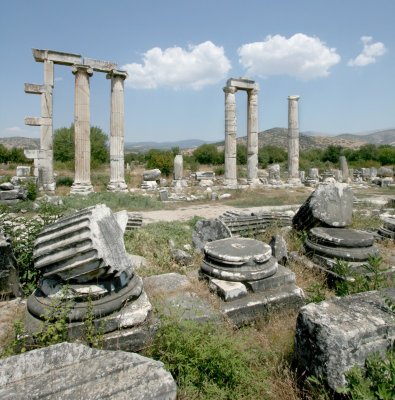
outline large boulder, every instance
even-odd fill
[[[340,228],[350,225],[352,221],[353,195],[352,188],[345,184],[336,182],[332,182],[324,184],[320,184],[317,188],[300,208],[293,218],[292,223],[294,228],[298,230],[307,230],[317,226],[323,226]]]
[[[106,351],[94,349],[81,344],[71,343],[62,343],[0,360],[0,398],[4,400],[17,400],[50,398],[67,400],[82,399],[89,400],[106,398],[117,399],[176,399],[176,384],[170,373],[164,369],[163,363],[132,353],[121,351]]]
[[[340,298],[334,298],[317,304],[311,303],[301,308],[297,320],[295,340],[295,359],[299,367],[310,375],[323,378],[333,390],[346,384],[345,373],[356,364],[362,366],[369,354],[378,351],[384,353],[395,341],[395,314],[385,305],[385,297],[395,301],[395,287],[379,291],[367,292]]]

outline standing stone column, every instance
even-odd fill
[[[346,158],[345,156],[340,156],[339,160],[340,166],[342,173],[343,182],[348,183],[349,177],[349,170]]]
[[[247,126],[247,178],[249,183],[255,183],[259,182],[258,177],[258,89],[254,89],[252,90],[248,90],[248,95]]]
[[[41,95],[41,116],[42,120],[40,128],[40,142],[39,165],[39,180],[42,185],[43,190],[48,191],[55,191],[55,185],[53,169],[53,102],[52,97],[54,82],[54,66],[52,61],[44,60],[44,83],[46,90]]]
[[[127,191],[127,184],[125,183],[124,172],[124,81],[128,75],[125,71],[112,70],[106,77],[111,80],[111,100],[110,145],[110,182],[106,188],[110,191]]]
[[[288,183],[293,184],[301,184],[299,176],[299,137],[298,114],[298,104],[299,96],[294,95],[288,97]]]
[[[93,192],[93,188],[90,179],[90,93],[89,77],[93,75],[93,71],[89,66],[79,65],[75,65],[72,70],[75,77],[75,116],[74,120],[75,138],[75,178],[70,193],[75,194],[87,194]]]
[[[235,87],[224,87],[225,97],[225,176],[224,185],[236,185],[237,183],[236,149],[237,121],[236,118],[236,107],[235,94],[237,90]]]

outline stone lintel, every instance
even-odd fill
[[[33,55],[36,62],[43,62],[46,60],[51,61],[56,64],[64,65],[68,65],[81,64],[82,62],[82,56],[78,54],[62,52],[44,49],[45,50],[37,49],[32,49]]]
[[[25,125],[34,126],[48,126],[52,125],[52,118],[33,117],[25,117]]]
[[[117,64],[109,61],[98,60],[90,58],[84,57],[83,60],[83,65],[86,65],[90,67],[95,71],[102,72],[110,72],[115,69],[119,66]]]
[[[39,150],[27,149],[23,151],[26,158],[31,159],[35,159],[39,158]]]
[[[24,89],[25,93],[36,94],[40,94],[48,92],[50,92],[52,88],[50,87],[52,86],[48,85],[42,84],[43,85],[37,84],[25,83],[25,87]]]
[[[231,78],[227,80],[227,84],[228,88],[230,86],[235,87],[240,90],[259,90],[259,85],[254,81],[247,78]]]

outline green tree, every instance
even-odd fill
[[[237,147],[237,154],[236,152],[237,164],[239,164],[243,165],[247,164],[247,148],[246,146],[242,144],[238,144]]]
[[[342,154],[342,147],[337,145],[331,145],[327,147],[322,157],[322,161],[324,162],[328,161],[333,163],[336,164],[338,163],[340,155]]]
[[[223,163],[224,157],[223,153],[218,151],[216,146],[213,144],[203,144],[194,150],[193,154],[195,158],[195,160],[201,164],[219,164]]]
[[[167,151],[155,149],[152,149],[147,152],[146,157],[146,165],[148,169],[155,168],[159,168],[164,175],[168,176],[172,173],[174,165],[174,159],[172,151]]]
[[[74,127],[73,123],[69,128],[63,127],[59,129],[55,130],[53,144],[54,160],[64,162],[73,161],[75,156]],[[109,161],[108,136],[103,132],[101,128],[92,125],[90,132],[91,154],[91,166],[94,167]]]

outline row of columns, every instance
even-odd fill
[[[75,138],[75,178],[71,189],[71,193],[85,194],[93,191],[90,174],[90,78],[94,71],[105,72],[111,81],[110,149],[110,181],[108,185],[108,191],[127,191],[124,175],[124,81],[128,76],[126,72],[117,70],[117,65],[111,62],[85,58],[78,54],[60,52],[51,50],[33,49],[33,55],[36,61],[44,64],[44,85],[25,84],[25,93],[41,94],[41,117],[26,117],[24,122],[28,125],[40,126],[40,150],[25,150],[25,155],[29,158],[33,158],[37,167],[38,185],[40,190],[55,191],[55,185],[53,167],[53,105],[52,96],[54,84],[54,64],[67,65],[72,67],[72,71],[75,76],[75,97],[74,116]]]
[[[90,85],[89,81],[94,71],[89,66],[81,65],[75,65],[72,70],[75,77],[75,115],[74,119],[75,135],[75,179],[71,189],[71,194],[85,194],[93,192],[93,188],[90,177]],[[127,186],[124,177],[124,81],[128,75],[123,71],[113,70],[107,74],[107,79],[111,79],[111,104],[110,127],[110,182],[107,189],[111,191],[127,191]]]
[[[235,95],[238,90],[247,90],[247,179],[249,183],[256,183],[258,180],[258,86],[255,84],[242,86],[243,81],[240,80],[240,87],[229,85],[224,87],[225,99],[225,185],[237,185],[237,162],[236,158],[237,152],[237,131],[236,102]]]
[[[253,82],[246,79],[241,78],[239,79],[230,79],[227,86],[223,88],[225,96],[225,185],[237,185],[237,133],[236,100],[235,95],[238,89],[247,91],[247,179],[248,183],[253,184],[258,182],[258,89],[258,85]],[[299,134],[298,111],[298,104],[299,96],[294,95],[288,97],[288,184],[297,185],[301,183],[299,176]]]

